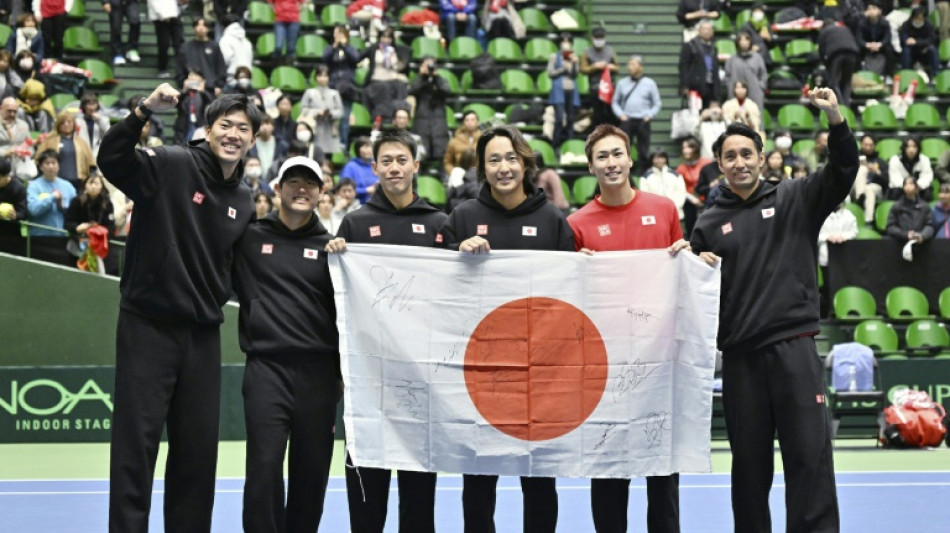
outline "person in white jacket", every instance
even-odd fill
[[[651,167],[644,174],[639,183],[639,188],[644,191],[660,195],[669,198],[677,208],[679,218],[682,222],[684,216],[683,206],[686,200],[687,193],[685,182],[682,177],[671,170],[668,165],[668,154],[662,150],[657,150],[650,154]]]
[[[147,6],[148,18],[153,24],[156,33],[158,54],[158,79],[170,78],[168,48],[171,47],[173,52],[171,59],[176,60],[184,40],[184,31],[180,16],[180,9],[178,0],[147,0]]]
[[[929,158],[920,154],[920,142],[917,137],[911,136],[904,139],[901,146],[901,152],[891,157],[888,162],[889,186],[887,193],[887,197],[892,200],[900,199],[903,195],[903,186],[905,178],[911,177],[915,179],[922,200],[929,202],[932,198],[932,184],[934,176],[933,169]]]
[[[314,131],[314,142],[326,155],[341,151],[338,128],[333,126],[343,115],[343,105],[339,92],[329,87],[329,71],[327,66],[319,64],[316,68],[316,87],[307,89],[302,96],[300,114],[296,120],[308,123]]]
[[[253,57],[253,45],[247,37],[245,31],[236,15],[228,15],[225,19],[225,28],[222,36],[218,43],[220,49],[227,68],[227,83],[233,82],[235,77],[235,70],[240,66],[252,67]]]
[[[858,233],[858,227],[857,220],[852,212],[844,208],[843,202],[838,208],[827,217],[820,229],[818,236],[818,262],[820,266],[825,267],[828,265],[828,243],[841,243],[855,238]]]

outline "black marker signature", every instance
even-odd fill
[[[393,279],[395,275],[387,270],[383,267],[377,265],[370,268],[370,276],[377,286],[377,292],[372,307],[376,307],[379,304],[388,305],[389,310],[404,311],[411,311],[413,305],[414,297],[410,295],[410,290],[416,276],[411,276],[405,283],[401,283]]]
[[[663,432],[671,430],[670,424],[669,413],[665,412],[652,412],[648,414],[644,429],[650,449],[657,447],[662,443]]]
[[[658,367],[647,370],[646,364],[637,359],[633,364],[623,369],[619,375],[614,378],[614,385],[613,389],[615,401],[634,389],[655,371]]]

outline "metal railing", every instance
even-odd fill
[[[24,220],[17,221],[20,227],[20,235],[25,241],[25,257],[33,259],[33,239],[53,236],[69,238],[71,234],[66,229],[36,223]],[[124,266],[125,250],[126,242],[114,239],[109,239],[109,254],[117,253],[119,273],[121,273]],[[55,233],[55,235],[30,235],[30,228],[41,229]]]

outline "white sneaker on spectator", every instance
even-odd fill
[[[116,55],[113,60],[113,64],[117,66],[126,64],[126,59],[121,55]]]
[[[157,76],[160,79],[167,79],[171,77],[171,73],[170,72],[166,70],[167,71],[160,71]]]
[[[126,55],[127,59],[133,63],[139,63],[141,59],[138,52],[134,49],[129,51]]]

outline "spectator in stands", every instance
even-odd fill
[[[580,107],[580,98],[577,86],[577,77],[579,69],[579,60],[573,49],[573,38],[570,33],[565,32],[560,35],[560,49],[549,57],[547,65],[547,73],[552,82],[548,101],[553,107],[555,112],[553,142],[555,147],[560,147],[563,142],[573,137],[574,123],[577,112]]]
[[[682,224],[684,217],[683,205],[686,201],[687,193],[685,181],[668,166],[669,158],[665,150],[660,149],[655,151],[649,155],[651,166],[640,179],[639,189],[643,191],[669,198],[677,208],[678,218]]]
[[[722,10],[728,6],[728,0],[680,0],[676,14],[677,20],[684,26],[684,42],[691,40],[695,35],[695,31],[698,24],[703,21],[714,20],[719,18]]]
[[[754,102],[759,109],[763,109],[768,75],[768,70],[766,64],[761,55],[753,51],[752,46],[753,42],[751,34],[747,32],[740,32],[736,35],[737,53],[726,60],[724,71],[723,85],[727,88],[729,98],[734,98],[734,89],[736,80],[744,82],[747,92],[745,97]],[[760,125],[756,124],[751,126],[758,130]]]
[[[355,146],[358,157],[353,158],[344,166],[340,173],[340,178],[348,178],[354,181],[356,197],[360,204],[366,203],[370,197],[374,194],[378,178],[372,169],[373,155],[373,144],[367,137],[360,137],[355,142]]]
[[[395,110],[392,117],[392,129],[406,131],[408,132],[411,120],[408,105],[400,105]],[[418,135],[414,133],[409,133],[416,144],[416,152],[413,159],[418,162],[425,160],[428,153],[425,146],[422,142],[422,138]],[[375,129],[371,132],[370,141],[373,142],[381,135],[383,129]]]
[[[886,229],[886,234],[900,242],[912,242],[921,243],[934,237],[935,231],[933,224],[933,214],[929,205],[919,196],[918,182],[912,177],[903,178],[901,197],[895,201],[889,213]]]
[[[828,244],[838,244],[855,238],[858,233],[858,223],[853,213],[844,207],[844,202],[826,218],[818,233],[818,264],[822,267],[828,266]]]
[[[651,122],[661,109],[662,104],[656,82],[650,78],[644,75],[642,57],[634,54],[627,63],[628,77],[623,78],[616,86],[612,103],[612,111],[619,121],[619,127],[631,140],[635,139],[638,154],[640,159],[634,168],[638,172],[645,171],[649,164],[642,155],[649,153],[651,138]]]
[[[941,183],[938,193],[938,201],[933,207],[932,216],[935,233],[935,237],[941,239],[950,239],[950,183]],[[3,192],[0,192],[1,197]]]
[[[696,138],[688,137],[681,142],[681,151],[683,162],[675,169],[675,173],[682,177],[685,184],[686,192],[685,201],[683,205],[683,220],[685,228],[685,235],[689,236],[698,217],[698,213],[703,207],[703,202],[696,192],[696,187],[699,181],[701,170],[714,160],[709,156],[702,154],[700,141]]]
[[[786,168],[785,173],[786,178],[790,176],[790,169],[797,163],[803,161],[802,157],[791,150],[793,142],[791,134],[787,129],[775,129],[773,138],[775,150],[781,154]]]
[[[28,50],[33,53],[36,62],[41,63],[44,56],[43,37],[39,34],[35,17],[33,13],[29,12],[24,12],[17,19],[16,30],[11,33],[6,43],[6,48],[11,54],[15,55],[22,50]]]
[[[544,192],[548,201],[567,215],[570,206],[565,196],[560,177],[556,170],[548,167],[540,167],[532,181],[533,185],[539,190]],[[534,161],[541,163],[544,160],[540,152],[533,152]]]
[[[892,32],[889,22],[882,15],[882,9],[877,0],[870,0],[867,5],[865,16],[860,19],[855,37],[861,54],[861,59],[865,69],[875,72],[883,76],[892,76],[896,65],[896,53],[893,45]]]
[[[950,183],[950,150],[943,152],[938,158],[934,171],[936,177],[940,183]]]
[[[405,76],[403,72],[408,62],[408,56],[401,46],[397,48],[395,44],[394,32],[391,27],[387,27],[379,34],[379,41],[365,50],[361,57],[369,60],[367,83],[363,91],[363,100],[372,117],[381,117],[385,119],[392,116],[396,107],[403,105],[408,94],[408,89]]]
[[[314,143],[321,149],[324,154],[330,154],[342,151],[339,138],[339,131],[334,123],[343,117],[344,107],[340,95],[336,90],[329,87],[330,75],[328,67],[324,65],[317,65],[315,74],[317,85],[305,91],[301,100],[300,114],[298,118],[298,123],[305,122],[313,127],[315,138]]]
[[[42,133],[47,133],[53,130],[55,110],[51,102],[47,97],[45,87],[42,82],[35,79],[30,79],[25,82],[23,87],[20,91],[18,101],[20,108],[17,116],[27,122],[31,131],[38,131]]]
[[[808,168],[812,170],[817,170],[826,164],[828,157],[828,130],[820,129],[815,133],[813,138],[814,142],[814,146],[806,150],[802,155]]]
[[[37,20],[41,20],[41,26],[44,50],[46,58],[61,60],[63,55],[63,39],[67,23],[67,3],[71,6],[72,2],[64,2],[60,0],[33,0],[33,13]]]
[[[482,25],[486,33],[486,37],[489,41],[494,38],[503,37],[513,39],[517,38],[514,28],[513,18],[518,17],[513,4],[507,0],[485,0],[482,16]]]
[[[703,208],[708,209],[715,203],[715,199],[721,192],[718,185],[722,182],[723,174],[717,162],[714,161],[704,166],[700,169],[699,179],[694,190],[695,194],[703,201]]]
[[[12,174],[25,182],[32,178],[36,175],[24,176],[18,172],[18,167],[25,158],[15,155],[14,150],[20,147],[30,136],[30,127],[28,123],[19,117],[19,107],[18,102],[14,97],[9,96],[0,101],[0,139],[0,157],[11,157]],[[28,158],[32,157],[32,149],[28,148],[29,154]]]
[[[0,157],[0,252],[20,255],[25,253],[24,243],[21,235],[19,221],[28,219],[28,206],[26,189],[21,181],[12,175],[12,169],[10,157]]]
[[[884,192],[889,186],[887,162],[882,161],[876,150],[876,143],[872,136],[865,134],[861,140],[859,161],[860,165],[854,187],[851,193],[852,201],[862,206],[866,223],[871,223],[874,219],[876,205],[879,199],[883,198]]]
[[[415,98],[415,114],[411,131],[420,137],[422,146],[429,157],[440,161],[445,155],[450,135],[446,119],[446,103],[450,93],[450,87],[448,81],[438,74],[436,59],[430,56],[426,56],[421,60],[418,76],[409,84],[408,93]],[[424,158],[417,158],[418,162]]]
[[[26,81],[31,79],[35,79],[39,71],[40,66],[32,52],[28,50],[22,50],[15,55],[12,67],[13,73],[16,77],[15,84],[17,91],[21,90]]]
[[[210,30],[204,18],[196,17],[193,22],[194,39],[184,43],[178,55],[176,73],[177,86],[182,87],[191,70],[202,73],[207,90],[217,96],[225,86],[227,70],[225,62],[220,49],[217,43],[209,39]]]
[[[356,183],[350,178],[341,177],[333,191],[335,196],[334,215],[339,217],[342,221],[343,216],[360,208],[362,204],[357,200]]]
[[[458,166],[453,169],[449,175],[446,202],[447,211],[450,212],[457,206],[470,199],[477,198],[479,189],[479,185],[477,177],[477,156],[474,147],[464,149],[460,157]],[[541,159],[536,157],[536,161],[541,161]]]
[[[172,59],[176,60],[180,53],[184,39],[184,31],[181,19],[181,11],[178,0],[146,0],[149,20],[152,21],[157,40],[158,64],[158,79],[170,78],[168,47],[172,48]]]
[[[342,220],[342,216],[336,216],[334,211],[335,199],[331,192],[326,191],[321,193],[318,200],[316,209],[319,221],[331,234],[335,234],[339,227],[339,225]]]
[[[370,41],[376,41],[379,33],[385,29],[384,17],[387,7],[386,0],[355,0],[347,6],[346,15],[351,24],[358,27],[364,39]]]
[[[82,192],[86,181],[90,174],[90,168],[95,166],[96,162],[89,145],[82,136],[76,134],[76,123],[74,115],[70,111],[63,110],[57,116],[55,122],[55,131],[36,147],[36,153],[42,154],[49,150],[57,152],[59,156],[59,169],[58,176],[72,184],[77,192]]]
[[[308,150],[302,155],[315,161],[319,164],[325,159],[325,155],[321,148],[316,144],[314,132],[312,128],[308,122],[296,122],[295,140],[306,144]]]
[[[206,125],[205,116],[205,110],[215,98],[206,88],[206,81],[201,72],[197,70],[191,70],[181,87],[181,93],[178,99],[178,113],[175,125],[175,144],[182,145],[193,139],[195,132]]]
[[[481,134],[478,117],[474,111],[469,110],[463,113],[462,122],[461,126],[457,129],[453,138],[449,141],[443,161],[444,170],[446,175],[451,175],[455,168],[461,166],[461,159],[464,152],[469,149],[474,149]],[[463,167],[464,171],[470,167]]]
[[[76,250],[81,250],[80,244],[90,228],[97,225],[101,225],[107,229],[110,236],[115,232],[115,222],[114,209],[109,197],[109,193],[105,190],[103,177],[98,173],[89,177],[81,194],[72,199],[64,216],[64,228],[70,233],[70,239],[74,241]]]
[[[581,73],[588,76],[590,91],[588,97],[587,107],[592,110],[591,124],[592,128],[604,123],[616,124],[616,118],[610,110],[610,102],[603,101],[600,96],[600,82],[604,70],[608,70],[612,74],[620,71],[615,51],[606,41],[606,30],[601,26],[596,26],[591,33],[591,45],[580,55],[580,69]]]
[[[273,210],[274,206],[273,202],[270,196],[262,192],[259,191],[253,194],[253,199],[255,207],[255,212],[257,219],[261,219]]]
[[[289,95],[283,94],[276,102],[278,112],[278,116],[273,120],[274,134],[276,137],[281,138],[289,143],[296,138],[296,122],[292,117],[293,101]]]
[[[940,70],[937,46],[937,35],[935,29],[927,19],[926,6],[917,6],[913,10],[910,18],[900,27],[900,39],[902,51],[902,67],[906,69],[914,68],[915,63],[920,62],[932,80]]]
[[[738,32],[742,32],[750,34],[752,38],[752,50],[761,55],[767,67],[771,68],[774,62],[769,53],[769,48],[774,38],[764,7],[761,3],[755,3],[751,8],[749,20],[745,22],[742,26],[738,28]]]
[[[749,126],[755,130],[760,136],[763,141],[766,139],[761,116],[761,107],[748,97],[749,91],[749,85],[740,79],[732,83],[731,92],[733,97],[722,104],[723,119],[728,123],[736,122],[740,122]]]
[[[329,68],[330,78],[329,86],[339,93],[343,106],[343,112],[339,122],[339,137],[341,146],[346,150],[349,140],[349,120],[353,102],[359,100],[359,90],[355,83],[355,72],[356,66],[360,60],[360,55],[353,46],[349,44],[349,33],[345,25],[337,25],[333,31],[333,45],[325,48],[323,54],[323,62]]]
[[[477,5],[477,0],[440,0],[440,7],[441,11],[440,18],[443,25],[446,31],[446,35],[448,42],[454,40],[457,34],[457,27],[461,25],[464,29],[465,35],[472,38],[476,38],[477,26],[478,21],[475,12]]]
[[[808,176],[811,172],[809,165],[803,161],[799,161],[792,166],[789,178],[792,179],[800,179]]]
[[[162,139],[156,136],[151,135],[151,132],[154,126],[152,121],[147,121],[145,125],[143,126],[139,142],[135,147],[141,149],[152,148],[163,145]]]
[[[700,120],[696,124],[693,134],[698,142],[700,147],[699,154],[704,158],[712,159],[712,146],[715,141],[725,130],[728,124],[724,118],[722,109],[718,102],[713,101],[707,108],[702,110],[699,116]]]
[[[929,158],[920,154],[920,140],[915,136],[909,136],[902,141],[901,152],[891,157],[888,163],[888,170],[889,188],[887,192],[888,199],[895,200],[906,195],[904,182],[906,178],[913,178],[916,182],[920,195],[925,201],[929,201],[932,196],[931,186],[934,176],[932,167]]]
[[[772,150],[766,154],[764,167],[762,173],[762,179],[771,183],[777,183],[783,180],[790,178],[790,165],[786,166],[783,156],[779,150]]]
[[[59,177],[59,155],[53,150],[48,150],[40,154],[38,161],[40,176],[30,182],[27,187],[27,197],[29,216],[29,221],[41,225],[60,229],[64,229],[64,215],[71,202],[76,195],[76,189],[67,181]],[[30,227],[29,232],[31,236],[63,236],[62,232],[49,229]]]
[[[8,49],[0,49],[0,98],[4,98],[8,96],[15,96],[22,87],[23,82],[12,66],[13,62],[13,56]]]
[[[244,173],[245,177],[244,182],[250,189],[253,195],[259,192],[263,192],[261,184],[263,173],[261,162],[257,157],[249,156],[246,157],[244,164]]]
[[[104,114],[100,114],[100,105],[97,97],[95,93],[88,92],[83,94],[80,100],[80,107],[81,113],[77,118],[78,135],[85,140],[92,150],[93,157],[97,155],[101,139],[110,126],[110,121]]]
[[[300,28],[300,7],[304,2],[300,0],[267,0],[274,6],[275,18],[274,28],[275,36],[274,63],[279,64],[293,65],[296,55],[296,43]],[[283,53],[286,45],[286,55]]]
[[[251,69],[247,66],[242,66],[235,68],[233,83],[229,84],[222,94],[242,94],[254,102],[259,108],[263,109],[263,103],[259,91],[253,88],[252,83],[253,75]]]
[[[859,65],[859,56],[860,50],[852,31],[845,26],[837,24],[833,19],[825,19],[817,38],[819,54],[822,62],[828,70],[828,87],[835,91],[841,105],[850,106],[852,87],[852,77]]]
[[[268,114],[262,114],[261,122],[257,139],[253,148],[248,153],[249,157],[253,157],[258,159],[262,168],[266,171],[272,167],[274,161],[282,159],[286,154],[289,147],[289,143],[281,137],[275,136],[273,119]]]
[[[237,68],[242,66],[248,68],[252,65],[253,57],[253,45],[247,37],[238,15],[228,14],[224,21],[225,27],[223,33],[218,43],[226,68],[227,83],[231,83],[235,80]]]
[[[139,0],[103,0],[103,9],[109,15],[110,39],[113,51],[113,65],[126,65],[126,59],[133,63],[139,63],[141,59],[138,51],[141,28],[141,18],[139,4]],[[123,43],[122,18],[127,20],[129,24],[128,41]]]
[[[714,31],[711,21],[705,20],[699,23],[697,36],[682,45],[679,58],[680,88],[681,94],[685,96],[691,91],[696,91],[702,97],[703,107],[707,107],[711,101],[719,101],[721,92],[720,65],[717,51],[713,41]]]

